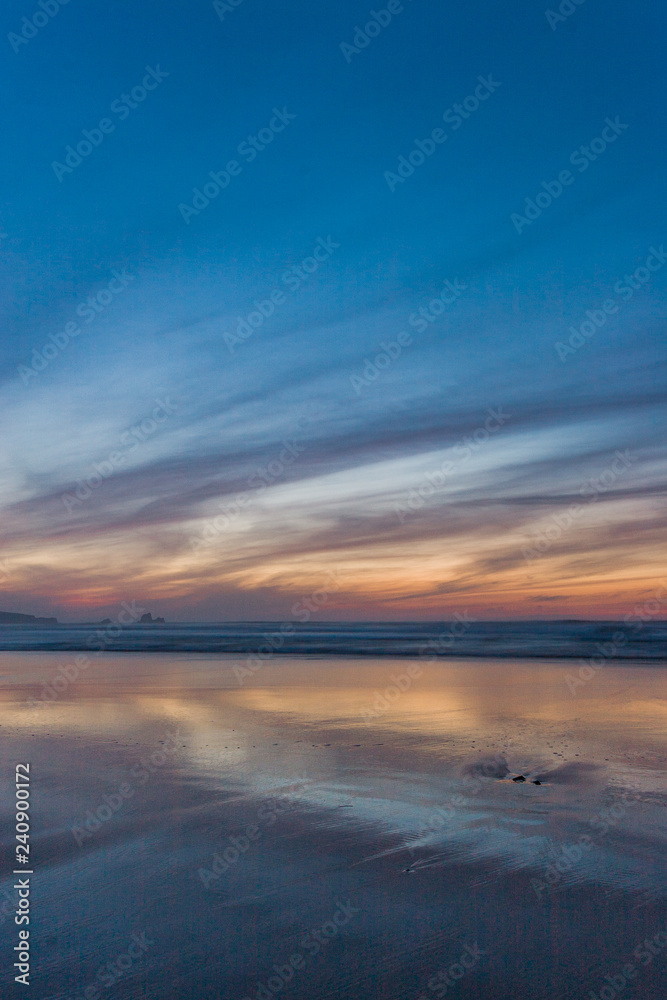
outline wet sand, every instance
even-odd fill
[[[430,664],[401,658],[272,658],[244,674],[244,658],[182,654],[103,654],[82,670],[72,671],[75,653],[0,653],[0,737],[3,864],[0,885],[0,977],[12,996],[14,927],[13,782],[16,761],[30,761],[32,810],[31,985],[39,998],[193,998],[199,1000],[366,998],[417,1000],[422,997],[555,1000],[618,996],[643,1000],[662,999],[667,971],[666,843],[667,673],[664,663],[607,663],[580,684],[578,660],[448,660]]]

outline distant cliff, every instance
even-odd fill
[[[16,613],[0,612],[0,624],[22,624],[45,625],[53,625],[58,624],[57,618],[38,617],[30,615]]]
[[[165,624],[165,619],[162,617],[153,618],[151,613],[145,613],[140,617],[138,624]],[[114,624],[111,619],[107,617],[94,624],[103,625],[109,625]]]

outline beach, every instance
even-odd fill
[[[663,996],[667,935],[664,813],[667,675],[664,663],[610,662],[572,690],[572,660],[272,657],[244,678],[239,657],[201,654],[101,654],[69,684],[49,684],[75,662],[73,653],[1,652],[0,657],[3,865],[0,899],[4,981],[10,981],[17,895],[13,870],[14,767],[20,761],[31,765],[30,984],[43,999],[132,997],[242,1000],[246,998],[441,997],[547,1000],[621,996],[651,1000]]]

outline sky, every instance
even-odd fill
[[[315,618],[444,619],[465,610],[479,618],[621,618],[656,593],[664,579],[667,227],[665,208],[665,21],[658,0],[541,4],[476,0],[458,5],[412,0],[274,4],[267,0],[131,2],[6,0],[1,16],[4,140],[1,151],[0,296],[3,317],[0,350],[0,608],[76,621],[135,600],[170,620],[293,619],[297,602],[310,601]]]

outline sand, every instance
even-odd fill
[[[0,902],[3,995],[23,987],[13,984],[12,949],[16,942],[13,818],[14,766],[20,760],[31,764],[31,986],[41,1000],[110,997],[315,1000],[329,997],[416,1000],[435,997],[541,1000],[663,998],[667,964],[665,839],[667,682],[665,663],[610,662],[577,685],[579,661],[453,659],[429,664],[403,658],[270,658],[251,670],[245,658],[180,654],[104,654],[78,666],[73,653],[0,653],[0,742],[3,863]]]

